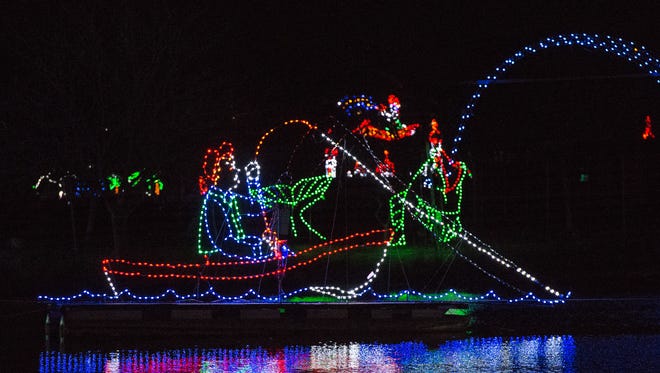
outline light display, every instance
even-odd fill
[[[52,172],[50,172],[45,175],[40,176],[37,181],[32,187],[38,193],[49,187],[55,187],[55,193],[59,199],[69,198],[80,195],[79,191],[75,196],[71,196],[67,193],[67,189],[71,189],[71,184],[79,184],[76,176],[67,172],[62,176],[56,179],[52,176]]]
[[[388,150],[384,150],[384,159],[377,166],[375,172],[385,177],[390,177],[394,176],[395,172],[395,168],[394,164],[389,158],[389,152]]]
[[[218,182],[222,176],[223,173],[234,173],[234,184],[229,188],[236,189],[238,182],[238,176],[235,172],[236,168],[234,157],[234,148],[232,144],[228,142],[223,142],[216,148],[208,148],[205,154],[202,166],[203,174],[198,179],[200,191],[201,194],[205,194],[211,186],[217,186]]]
[[[477,89],[470,97],[469,101],[464,107],[456,126],[457,134],[453,139],[450,155],[456,155],[466,127],[468,123],[475,115],[475,109],[483,93],[490,85],[494,84],[517,63],[525,58],[551,48],[579,48],[601,53],[619,58],[632,64],[651,77],[660,84],[660,60],[649,52],[645,46],[639,45],[634,42],[606,35],[579,33],[571,33],[548,37],[536,43],[525,46],[506,59],[490,74],[483,79],[477,81]]]
[[[442,196],[441,210],[432,205],[419,195],[415,195],[414,210],[418,215],[418,222],[431,232],[440,227],[439,240],[445,243],[455,238],[462,230],[460,217],[462,198],[462,185],[466,176],[471,176],[469,169],[463,162],[454,161],[440,148],[441,141],[434,137],[437,131],[437,123],[434,119],[432,123],[432,129],[429,135],[429,139],[434,138],[436,142],[432,142],[431,155],[412,177],[411,181],[404,190],[390,197],[390,219],[397,235],[394,244],[399,245],[406,245],[404,227],[405,213],[409,206],[408,197],[416,181],[421,177],[425,177],[423,185]],[[448,171],[449,167],[456,171],[450,176]],[[439,179],[440,183],[433,183],[433,179]],[[437,222],[443,222],[439,227]],[[453,200],[449,200],[453,196]]]
[[[431,130],[428,136],[428,140],[430,144],[430,156],[435,157],[438,152],[442,149],[442,137],[441,132],[438,128],[438,121],[434,118],[431,122]]]
[[[139,191],[149,197],[155,196],[159,196],[164,187],[163,183],[156,173],[145,177],[144,171],[135,171],[125,176],[114,173],[106,177],[106,185],[101,185],[101,190],[108,190],[113,194],[117,195],[121,193]]]
[[[376,111],[380,110],[380,106],[376,104],[372,97],[364,95],[358,96],[347,96],[337,102],[337,106],[339,106],[345,113],[348,117],[356,115],[358,116],[370,111]]]
[[[36,183],[31,187],[39,194],[48,194],[48,188],[55,187],[55,193],[59,199],[70,199],[91,196],[98,197],[103,193],[107,191],[116,195],[129,191],[133,192],[137,191],[149,197],[161,195],[164,185],[157,172],[144,177],[144,171],[135,171],[124,177],[114,172],[102,180],[94,180],[90,182],[86,182],[80,179],[76,175],[66,171],[61,177],[55,178],[52,171],[38,178]]]
[[[338,150],[335,148],[331,149],[327,148],[325,150],[325,176],[329,178],[336,178],[336,174],[337,162],[336,156],[338,155]]]
[[[400,121],[399,115],[401,106],[399,98],[394,95],[388,95],[388,105],[382,104],[378,105],[374,103],[372,98],[367,96],[361,96],[347,97],[337,103],[342,108],[349,117],[354,116],[362,116],[371,111],[378,111],[380,117],[384,118],[386,123],[384,128],[379,128],[368,118],[363,119],[359,125],[352,131],[354,133],[381,140],[390,141],[398,140],[414,135],[419,125],[418,123],[407,125]]]
[[[367,176],[367,170],[360,163],[356,161],[354,165],[354,166],[353,170],[348,170],[347,172],[347,176],[350,177],[356,176],[365,177]]]
[[[119,189],[121,186],[121,177],[115,174],[113,174],[107,177],[108,185],[109,190],[110,190],[115,194],[119,194]]]
[[[462,227],[460,216],[463,182],[470,172],[463,162],[453,160],[442,148],[442,139],[436,120],[432,121],[429,136],[431,147],[429,156],[402,190],[394,188],[387,179],[395,176],[395,169],[388,150],[383,151],[383,159],[377,161],[373,170],[332,137],[331,131],[323,132],[307,121],[293,120],[266,132],[258,142],[254,159],[242,170],[235,164],[233,144],[225,141],[216,148],[209,148],[204,155],[199,183],[203,197],[199,220],[197,251],[204,259],[197,263],[156,263],[115,258],[102,260],[102,268],[113,294],[109,299],[130,298],[137,300],[159,300],[170,296],[179,299],[188,299],[171,289],[158,296],[138,296],[127,290],[118,293],[115,279],[176,280],[202,281],[212,283],[237,282],[275,278],[281,283],[284,274],[306,270],[312,265],[342,253],[380,251],[372,267],[362,282],[350,286],[324,285],[310,285],[288,292],[278,291],[277,296],[262,295],[252,288],[239,295],[218,295],[211,287],[202,297],[215,297],[225,301],[252,298],[263,301],[283,300],[306,293],[316,293],[344,301],[364,297],[394,301],[404,294],[433,302],[457,295],[453,291],[440,295],[428,295],[411,290],[393,293],[378,293],[372,288],[390,251],[406,244],[406,221],[408,217],[433,234],[437,241],[444,244],[482,272],[501,283],[506,283],[469,257],[471,253],[459,247],[458,242],[466,243],[478,254],[513,271],[534,284],[541,285],[536,278],[486,245],[480,243]],[[337,158],[340,154],[355,165],[351,176],[361,176],[373,180],[391,195],[389,213],[391,228],[354,233],[330,240],[306,218],[306,212],[322,200],[333,181],[337,179]],[[326,167],[321,175],[306,177],[286,183],[262,185],[260,160],[264,144],[273,132],[293,124],[302,125],[309,131],[318,133],[327,146],[319,157]],[[293,238],[299,237],[298,221],[320,242],[295,250],[275,229],[276,212],[283,208],[289,208],[288,224]],[[124,187],[134,187],[144,182],[155,183],[155,191],[163,187],[152,178],[144,178],[136,171],[125,178],[115,174],[108,178],[108,189],[116,193]],[[423,176],[429,190],[442,196],[437,204],[432,204],[422,195],[416,193],[414,186]],[[529,294],[511,301],[533,300],[552,303],[563,301],[565,296],[546,285],[544,290],[557,298],[552,301]],[[394,123],[397,118],[398,100],[391,99],[388,111]],[[499,298],[491,292],[478,299]],[[210,255],[219,255],[221,260],[211,260]],[[42,298],[61,302],[64,298]],[[246,182],[242,190],[240,181],[244,176]]]
[[[296,252],[292,251],[285,246],[285,240],[278,240],[271,255],[264,256],[258,259],[247,259],[217,262],[209,260],[207,255],[203,263],[162,263],[138,262],[121,259],[104,259],[101,266],[105,274],[112,275],[133,277],[158,278],[177,278],[198,279],[206,281],[223,281],[246,280],[273,276],[309,265],[323,258],[340,253],[354,250],[387,245],[391,236],[387,230],[375,230],[370,232],[358,233],[312,246]],[[286,268],[264,271],[263,268],[273,268],[264,265],[274,264],[283,258],[283,246],[289,263]],[[224,268],[233,270],[238,267],[244,274],[252,270],[261,272],[252,274],[240,275],[226,275],[220,274]],[[199,275],[201,269],[217,271],[215,275]]]
[[[429,155],[415,172],[396,171],[388,150],[383,151],[383,159],[376,155],[383,147],[371,148],[368,140],[390,142],[413,136],[419,129],[419,124],[405,125],[400,118],[401,102],[396,96],[390,94],[386,104],[377,104],[371,97],[363,95],[344,98],[337,103],[352,124],[339,123],[331,130],[322,130],[310,122],[298,119],[288,121],[265,132],[257,144],[253,159],[242,169],[236,165],[232,143],[224,142],[205,153],[199,183],[202,200],[199,220],[197,252],[204,257],[199,263],[154,263],[116,258],[103,260],[102,267],[114,295],[84,293],[73,297],[41,297],[48,300],[65,301],[85,296],[109,299],[157,300],[167,298],[188,299],[194,295],[181,295],[172,288],[156,296],[138,296],[128,290],[119,292],[116,280],[125,278],[201,280],[220,283],[279,278],[285,273],[305,271],[339,253],[370,253],[374,265],[362,280],[341,285],[310,281],[307,285],[285,292],[279,289],[279,294],[263,294],[252,288],[238,295],[218,295],[212,286],[200,296],[226,301],[249,299],[264,301],[279,301],[306,293],[320,294],[342,300],[370,297],[392,301],[404,294],[432,301],[443,300],[445,295],[424,294],[411,289],[400,292],[377,292],[375,285],[387,256],[406,245],[406,230],[413,226],[425,229],[443,249],[450,250],[486,276],[525,295],[507,300],[511,302],[531,300],[552,304],[563,302],[571,294],[560,292],[476,237],[462,226],[461,215],[464,181],[472,175],[465,163],[455,159],[467,123],[474,115],[476,105],[484,91],[521,59],[548,48],[577,46],[626,59],[654,77],[659,77],[660,61],[652,57],[645,47],[607,36],[580,34],[570,34],[551,37],[514,53],[484,79],[478,81],[477,90],[464,108],[448,151],[437,120],[432,119],[428,133]],[[351,184],[343,178],[359,176],[366,181],[353,183],[382,189],[389,197],[388,226],[335,238],[331,228],[310,217],[320,209],[330,187],[344,188]],[[320,148],[317,153],[305,155],[318,174],[302,175],[265,183],[261,178],[261,167],[268,164],[264,145],[274,132],[293,125],[301,126]],[[158,196],[163,184],[155,177],[144,177],[142,172],[125,175],[113,174],[101,182],[105,189],[118,194],[141,185],[151,185],[151,193]],[[61,199],[71,193],[62,180],[46,175],[38,180],[35,189],[51,184],[57,187]],[[512,277],[553,297],[545,300],[510,282]],[[651,118],[646,116],[643,140],[653,139]],[[277,228],[281,214],[291,232],[281,235]],[[501,299],[492,291],[483,296],[464,300]],[[348,162],[350,170],[341,173],[343,162]],[[401,181],[397,175],[411,175],[409,181]],[[302,231],[309,233],[304,246]],[[202,268],[211,270],[202,274]]]
[[[319,201],[325,198],[325,193],[331,184],[332,178],[325,175],[305,178],[298,181],[292,186],[284,184],[278,184],[262,188],[262,197],[266,208],[270,208],[276,204],[290,206],[292,212],[298,210],[299,220],[313,233],[321,239],[325,239],[325,236],[318,232],[304,217],[304,213],[315,204]],[[294,237],[298,235],[293,212],[290,216],[291,227]]]
[[[419,124],[413,124],[407,125],[402,123],[399,116],[401,105],[400,101],[397,96],[393,95],[388,95],[388,105],[380,104],[380,114],[385,118],[388,123],[392,124],[397,132],[397,137],[401,138],[414,135],[415,131],[419,126]],[[390,130],[389,125],[385,130]]]
[[[322,199],[333,180],[330,173],[300,179],[290,184],[261,185],[261,167],[256,159],[245,167],[246,193],[239,193],[238,170],[233,159],[233,147],[228,143],[223,143],[224,152],[208,151],[215,166],[206,174],[210,184],[203,199],[198,232],[198,253],[205,255],[202,263],[156,263],[118,259],[103,260],[102,267],[115,296],[120,296],[112,278],[176,279],[215,282],[231,282],[275,278],[280,279],[286,272],[302,270],[319,261],[337,254],[361,250],[382,248],[380,256],[364,281],[348,288],[332,285],[312,285],[276,295],[279,301],[295,295],[311,292],[346,300],[369,296],[379,299],[396,299],[404,293],[384,294],[375,292],[372,287],[390,250],[406,244],[405,235],[406,216],[410,216],[424,228],[433,233],[438,241],[445,244],[472,265],[497,281],[506,284],[504,280],[492,274],[468,256],[473,254],[457,247],[456,242],[466,243],[474,252],[516,273],[531,282],[540,285],[536,278],[486,245],[480,243],[461,226],[460,213],[463,180],[471,174],[464,163],[452,160],[440,146],[442,142],[436,121],[433,121],[429,135],[432,147],[430,156],[416,172],[404,189],[397,192],[382,178],[394,175],[394,166],[390,159],[388,151],[384,151],[384,160],[372,171],[354,155],[323,131],[319,133],[328,146],[323,153],[324,160],[336,158],[340,152],[348,159],[356,162],[355,173],[369,177],[393,194],[390,200],[390,222],[392,229],[387,232],[382,230],[351,234],[343,238],[326,241],[325,237],[305,219],[304,213]],[[293,238],[297,237],[296,219],[322,242],[300,250],[291,249],[273,228],[272,212],[280,206],[287,206],[291,209],[290,224]],[[415,194],[413,186],[423,176],[431,180],[431,189],[443,196],[439,206],[431,204],[421,195]],[[561,301],[566,297],[547,285],[543,289],[559,299],[547,300],[529,294],[519,299],[553,303]],[[265,301],[274,299],[251,289],[241,295],[219,297],[227,301],[252,297]],[[407,289],[405,294],[428,300],[441,300],[443,296],[427,295]],[[260,139],[255,156],[260,155],[262,146],[275,129],[271,129]],[[305,125],[309,130],[317,130],[308,121],[288,121],[280,128],[296,123]],[[212,210],[221,217],[222,221],[213,223]],[[217,253],[226,259],[218,261],[208,258]],[[210,158],[205,156],[203,168],[207,168]],[[223,166],[230,172],[219,176]]]
[[[648,114],[645,118],[645,127],[644,131],[642,135],[643,140],[655,139],[655,136],[652,131],[652,125],[651,118]]]
[[[275,302],[290,299],[310,291],[309,287],[305,287],[283,294],[279,297],[275,296],[265,296],[251,288],[240,295],[232,296],[227,296],[217,292],[215,288],[211,287],[205,291],[200,293],[179,294],[175,289],[168,289],[157,295],[139,295],[127,289],[112,294],[102,293],[97,293],[86,290],[71,296],[38,296],[37,300],[56,302],[69,302],[86,300],[107,301],[118,301],[129,300],[142,302],[147,301],[158,301],[170,299],[181,301],[190,300],[229,301],[248,300],[253,299],[268,302]],[[488,291],[481,295],[475,296],[466,296],[453,289],[440,294],[427,294],[415,291],[405,290],[394,293],[378,293],[369,287],[359,295],[370,295],[382,300],[394,300],[409,295],[421,298],[430,301],[465,301],[469,302],[491,300],[510,303],[515,303],[532,301],[544,304],[560,304],[565,303],[565,299],[545,299],[530,292],[516,298],[507,298],[501,297],[493,290]]]
[[[476,244],[462,227],[460,220],[463,181],[470,173],[464,163],[452,160],[440,146],[442,140],[434,120],[428,139],[433,139],[431,155],[417,171],[404,189],[397,192],[382,177],[394,176],[394,166],[390,159],[388,151],[384,151],[384,158],[373,171],[326,133],[319,133],[329,146],[324,153],[324,160],[336,158],[339,152],[356,164],[354,174],[372,178],[386,190],[394,193],[390,199],[390,219],[392,228],[387,236],[380,239],[386,231],[381,230],[352,234],[341,239],[328,240],[304,218],[304,213],[322,199],[333,179],[332,173],[303,178],[290,184],[261,185],[260,166],[257,160],[252,161],[245,167],[246,193],[239,193],[237,168],[233,160],[233,147],[228,143],[223,143],[226,152],[207,151],[212,155],[213,168],[205,174],[209,184],[203,199],[198,232],[198,252],[205,255],[203,263],[155,263],[117,259],[105,259],[102,268],[115,295],[120,296],[112,278],[177,279],[216,282],[243,281],[282,276],[287,272],[301,270],[323,259],[341,253],[372,248],[382,248],[381,255],[363,282],[348,288],[333,285],[307,286],[288,293],[278,294],[277,300],[307,292],[313,292],[343,300],[369,296],[379,299],[395,299],[402,294],[381,294],[374,291],[372,285],[379,273],[390,248],[405,245],[405,216],[411,216],[426,229],[434,234],[439,242],[447,244],[468,262],[498,281],[503,281],[466,256],[467,252],[454,248],[456,241],[466,242],[479,253],[505,267],[511,269],[533,283],[538,283],[535,277],[505,258],[488,246]],[[296,219],[301,221],[311,233],[324,242],[297,251],[283,245],[285,240],[279,238],[272,226],[272,211],[279,206],[287,206],[291,209],[290,224],[293,237],[297,237]],[[432,190],[442,195],[441,207],[429,203],[424,197],[413,192],[413,184],[423,176],[430,178]],[[545,302],[563,301],[564,296],[547,285],[544,290],[559,298],[555,300],[541,299],[529,294],[520,299],[532,299]],[[261,300],[273,299],[251,290],[241,296],[221,296],[222,300],[243,299],[251,296]],[[407,289],[407,295],[414,295],[427,300],[442,300],[441,296],[423,294]],[[275,130],[270,130],[260,139],[255,155],[259,155],[265,140]],[[212,223],[211,210],[215,210],[222,218],[221,223]],[[291,121],[284,124],[300,123],[312,131],[317,129],[306,121]],[[230,181],[224,183],[218,170],[223,168],[232,172],[222,174]],[[220,261],[210,260],[208,255],[219,254],[226,259]],[[208,168],[209,157],[205,157],[203,168]],[[224,190],[219,184],[228,185]]]

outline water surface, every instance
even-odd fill
[[[280,372],[435,372],[439,371],[458,372],[562,372],[623,371],[648,372],[660,370],[660,335],[573,336],[568,334],[542,336],[500,337],[474,337],[437,342],[407,341],[396,343],[332,342],[298,345],[292,344],[278,347],[249,345],[226,348],[192,346],[185,348],[151,348],[104,350],[84,349],[68,352],[43,350],[39,357],[39,372],[103,372],[107,373],[130,372]]]

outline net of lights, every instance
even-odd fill
[[[525,58],[550,48],[579,47],[619,58],[629,62],[654,79],[660,84],[660,60],[652,55],[645,46],[639,45],[634,42],[606,35],[579,33],[571,33],[566,35],[562,34],[546,38],[534,44],[525,46],[506,59],[490,74],[483,79],[477,81],[477,89],[471,96],[468,102],[464,107],[457,123],[457,134],[453,139],[453,146],[450,152],[452,156],[457,154],[459,145],[462,140],[463,132],[467,124],[475,114],[475,108],[485,90],[491,85],[495,83],[517,63]]]

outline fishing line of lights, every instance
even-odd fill
[[[268,137],[274,132],[281,127],[297,124],[302,125],[306,127],[310,130],[317,130],[317,126],[313,125],[308,121],[300,119],[293,119],[285,122],[280,126],[273,127],[264,133],[258,142],[253,159],[257,160],[261,152],[261,148]]]
[[[489,75],[484,79],[477,81],[477,89],[472,95],[463,110],[457,125],[458,132],[453,141],[453,147],[450,153],[454,156],[457,152],[459,144],[462,140],[462,133],[467,123],[474,115],[475,107],[484,91],[491,84],[497,83],[497,79],[502,75],[507,72],[509,68],[525,57],[532,55],[549,48],[579,46],[621,58],[633,63],[650,76],[656,78],[660,76],[660,60],[651,55],[643,45],[637,45],[631,41],[627,41],[621,38],[615,38],[608,35],[602,36],[596,34],[592,35],[584,33],[572,33],[567,35],[551,36],[532,45],[525,46],[506,59]],[[660,84],[660,78],[655,81]]]
[[[293,125],[301,125],[307,129],[307,131],[303,138],[312,131],[316,130],[317,126],[313,125],[308,121],[300,119],[292,119],[285,122],[278,126],[272,127],[262,135],[256,147],[253,160],[246,167],[246,174],[248,174],[248,179],[253,182],[248,187],[248,192],[253,198],[257,198],[262,208],[263,217],[265,226],[272,228],[266,210],[271,207],[265,207],[266,202],[261,188],[260,175],[260,167],[258,161],[261,154],[261,149],[267,138],[277,130],[281,128]],[[289,170],[292,161],[292,157],[290,157],[285,169]],[[296,151],[303,141],[302,141],[296,145],[294,151]],[[250,170],[255,170],[256,172],[250,172]],[[250,165],[254,163],[254,167]]]

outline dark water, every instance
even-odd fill
[[[521,336],[492,337],[500,332],[470,336],[460,335],[417,338],[412,333],[405,336],[360,337],[353,336],[348,339],[333,339],[290,335],[284,340],[273,337],[242,339],[219,337],[203,339],[183,339],[179,336],[157,339],[118,340],[99,337],[89,338],[67,338],[62,344],[58,339],[44,343],[44,305],[21,302],[0,302],[0,372],[301,372],[440,372],[660,372],[660,339],[655,316],[642,328],[630,328],[631,323],[624,320],[600,323],[588,335],[584,328],[577,328],[564,334],[534,334],[530,331],[515,332]],[[625,314],[625,319],[642,319],[643,313]],[[586,322],[587,318],[578,318],[579,323]],[[553,324],[556,319],[544,321]]]
[[[549,335],[516,337],[474,337],[433,342],[409,341],[394,343],[367,343],[359,342],[292,344],[275,347],[262,347],[254,345],[232,348],[189,347],[185,348],[126,349],[108,350],[82,349],[71,352],[50,351],[44,350],[39,355],[39,372],[45,372],[267,372],[297,372],[301,371],[324,372],[533,372],[649,372],[660,371],[660,335],[637,335],[591,336]]]

